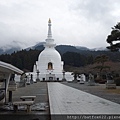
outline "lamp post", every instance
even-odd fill
[[[40,82],[39,75],[40,71],[39,73],[39,70],[37,70],[37,77],[36,82]]]
[[[63,72],[63,77],[62,81],[66,81],[65,76],[65,71],[63,70],[62,74]]]

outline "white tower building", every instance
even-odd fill
[[[40,81],[47,81],[45,80],[50,81],[48,80],[52,81],[61,80],[63,79],[63,64],[64,64],[62,60],[61,62],[61,57],[57,50],[55,48],[56,44],[54,43],[54,39],[52,39],[51,23],[51,21],[49,18],[48,25],[48,35],[46,41],[46,43],[44,45],[45,49],[41,52],[38,58],[38,60],[34,66],[33,69],[34,67],[33,72],[35,73],[39,72],[39,77]]]

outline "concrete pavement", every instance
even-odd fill
[[[53,83],[51,82],[46,84],[48,84],[48,93],[49,97],[50,111],[51,115],[60,114],[58,115],[71,114],[104,114],[120,114],[120,104],[115,103],[110,101],[96,96],[76,89],[59,83]]]

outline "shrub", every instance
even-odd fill
[[[114,77],[114,80],[117,86],[120,86],[120,77],[116,77],[115,79]]]

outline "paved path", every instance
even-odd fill
[[[100,84],[93,86],[89,86],[86,84],[75,83],[71,82],[73,83],[66,82],[62,82],[62,84],[75,88],[79,90],[82,90],[83,91],[97,96],[111,101],[116,103],[120,104],[120,92],[112,92],[115,91],[120,91],[120,86],[117,86],[117,89],[106,89],[106,85],[104,84]]]
[[[48,85],[49,102],[50,106],[50,111],[51,115],[60,114],[120,114],[120,105],[116,103],[110,101],[96,96],[76,89],[62,84],[60,83],[54,82],[56,83],[49,82],[51,83],[47,83]]]

